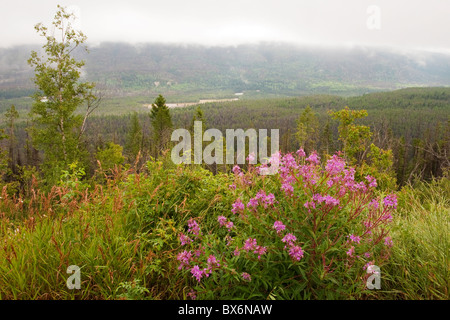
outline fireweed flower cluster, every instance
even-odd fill
[[[224,226],[229,230],[227,231],[231,231],[234,226],[234,223],[232,221],[228,221],[226,217],[224,216],[219,216],[217,220],[218,220],[220,226]]]
[[[247,208],[251,210],[256,211],[257,207],[260,205],[266,209],[270,206],[273,206],[275,202],[275,197],[272,193],[267,195],[263,190],[260,190],[253,199],[252,197],[247,204]]]
[[[393,245],[388,228],[397,205],[395,193],[382,197],[376,197],[377,180],[368,174],[360,181],[355,180],[356,169],[347,166],[339,153],[322,162],[316,151],[308,155],[301,149],[292,154],[275,153],[270,159],[279,163],[277,175],[259,177],[257,167],[251,166],[245,174],[238,165],[233,168],[233,193],[235,197],[231,205],[230,219],[225,213],[217,217],[215,223],[233,233],[217,235],[207,232],[203,235],[197,222],[193,219],[188,221],[188,235],[181,234],[179,238],[183,251],[178,254],[179,269],[188,273],[205,287],[209,282],[212,289],[223,280],[223,287],[231,287],[230,282],[238,275],[250,285],[256,285],[262,277],[281,277],[277,281],[270,279],[272,283],[287,283],[288,279],[302,279],[306,281],[327,281],[327,277],[335,278],[342,275],[342,279],[354,279],[346,285],[353,287],[368,266],[375,264],[379,266],[389,258],[389,250]],[[281,263],[285,263],[286,274],[277,272]],[[221,272],[221,277],[210,277],[218,268]],[[212,253],[220,252],[220,262]],[[287,267],[298,262],[298,268]],[[323,288],[322,284],[316,283],[316,288]],[[247,260],[255,262],[248,265]],[[305,279],[301,274],[310,277]]]

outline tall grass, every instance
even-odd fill
[[[395,224],[392,235],[394,245],[392,249],[391,264],[383,276],[387,280],[388,298],[415,300],[430,299],[449,299],[450,263],[449,259],[450,247],[449,237],[450,233],[450,180],[445,177],[428,183],[424,182],[419,182],[414,185],[410,185],[403,188],[399,195],[399,203],[398,214],[394,220]]]

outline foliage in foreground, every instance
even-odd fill
[[[278,176],[259,176],[255,167],[244,173],[235,167],[234,173],[216,175],[197,167],[174,166],[163,162],[148,162],[146,170],[138,174],[117,169],[104,172],[106,183],[90,185],[81,180],[82,172],[74,166],[50,192],[41,192],[38,181],[33,180],[27,198],[12,197],[4,188],[0,200],[0,299],[186,299],[191,298],[284,299],[363,299],[367,298],[434,299],[448,299],[448,249],[448,178],[443,178],[440,184],[419,186],[418,190],[404,189],[399,195],[398,210],[394,213],[395,199],[377,190],[372,179],[356,182],[351,179],[352,171],[336,156],[320,163],[314,155],[302,156],[298,155],[282,155]],[[367,273],[363,266],[372,262],[381,268],[381,290],[368,290],[364,288]],[[71,264],[81,267],[81,290],[69,290],[66,285],[67,269]],[[193,252],[188,260],[182,252]],[[195,249],[204,252],[197,258]],[[339,186],[345,189],[341,194]],[[441,227],[447,222],[447,229]]]

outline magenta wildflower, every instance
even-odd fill
[[[257,248],[257,243],[256,239],[249,238],[245,241],[243,249],[247,251],[247,252],[253,250]]]
[[[343,171],[345,167],[345,162],[343,159],[336,155],[333,155],[333,157],[331,159],[327,161],[326,170],[326,171],[332,175],[336,175]]]
[[[207,260],[208,267],[214,267],[212,266],[218,267],[220,266],[219,259],[218,261],[214,255],[210,255]]]
[[[303,149],[304,148],[301,148],[296,152],[299,157],[305,157],[306,155],[306,154]]]
[[[293,234],[289,233],[287,234],[286,234],[284,238],[283,237],[282,242],[287,243],[287,245],[292,246],[293,244],[297,239]],[[285,247],[286,249],[286,246]]]
[[[251,279],[251,278],[250,274],[249,274],[245,272],[244,271],[241,275],[241,276],[245,281],[249,281],[250,283]]]
[[[294,191],[294,190],[293,186],[289,183],[287,182],[283,182],[283,183],[281,187],[281,188],[285,193],[287,195],[292,195]]]
[[[258,200],[255,196],[255,198],[251,198],[247,204],[247,208],[256,210],[256,209],[258,205]]]
[[[313,164],[320,164],[320,157],[318,155],[314,150],[306,160]]]
[[[350,246],[352,247],[346,252],[347,255],[351,257],[352,255],[353,257],[353,255],[355,251],[355,250],[354,246]]]
[[[364,255],[366,258],[370,258],[371,254],[369,252],[365,252],[367,253],[364,253]]]
[[[271,193],[265,197],[264,202],[266,208],[267,206],[268,205],[273,205],[275,201],[275,197],[273,193]]]
[[[231,190],[235,190],[236,189],[236,185],[234,184],[232,184],[227,187]]]
[[[196,265],[190,270],[192,271],[190,271],[193,276],[194,277],[196,278],[198,282],[200,282],[202,277],[203,277],[204,271],[200,269],[198,265]]]
[[[375,209],[375,210],[379,208],[379,203],[377,199],[373,199],[369,204],[369,207]]]
[[[226,223],[225,226],[228,230],[228,231],[232,231],[231,230],[234,226],[233,222],[231,221],[230,221]]]
[[[192,254],[190,250],[189,252],[185,250],[184,251],[178,254],[177,256],[177,260],[181,262],[181,263],[178,268],[180,271],[183,267],[188,266],[189,266],[190,260],[192,256]]]
[[[294,157],[293,158],[292,154],[287,154],[283,156],[282,160],[283,164],[286,169],[292,168],[296,168],[297,164]]]
[[[256,246],[255,250],[253,252],[256,254],[258,254],[258,259],[262,258],[261,257],[261,255],[265,254],[267,251],[267,247],[257,246]]]
[[[186,245],[187,244],[188,244],[194,240],[191,239],[187,236],[182,233],[179,235],[179,239],[180,241],[182,246]]]
[[[232,210],[231,210],[233,214],[235,214],[240,213],[244,211],[245,207],[241,200],[241,199],[238,198],[232,205]]]
[[[240,173],[241,171],[240,167],[237,165],[235,165],[232,170],[235,175],[236,173],[236,175]]]
[[[197,222],[193,219],[191,218],[188,222],[188,228],[189,226],[188,232],[190,232],[197,236],[200,235],[200,229]]]
[[[389,194],[391,195],[387,195],[383,200],[384,206],[389,207],[393,207],[395,210],[397,207],[397,196],[394,194]]]
[[[292,246],[289,251],[289,255],[294,259],[298,261],[300,261],[304,254],[304,252],[300,246]]]
[[[314,201],[308,202],[309,201],[305,202],[304,207],[308,209],[312,208],[315,209],[316,207],[316,205]]]
[[[237,246],[233,253],[235,257],[236,256],[239,256],[240,254],[239,248]]]
[[[219,216],[218,219],[217,219],[220,225],[223,226],[226,224],[227,220],[225,216]]]
[[[285,225],[280,221],[275,221],[273,227],[277,232],[278,234],[283,230],[285,230]]]
[[[369,175],[368,175],[365,177],[366,179],[369,183],[369,187],[373,187],[373,188],[377,187],[377,182],[375,178]]]
[[[361,238],[359,236],[355,236],[352,234],[350,234],[349,237],[351,240],[352,241],[357,243],[358,245],[360,242]]]
[[[186,295],[192,300],[196,300],[197,296],[196,297],[196,293],[195,291],[191,289],[191,291]]]
[[[336,199],[331,196],[327,195],[323,198],[323,199],[327,205],[336,206],[340,204],[339,199]]]
[[[247,160],[250,161],[248,162],[254,164],[256,159],[255,156],[256,155],[252,152],[253,153],[250,153],[248,157],[247,156]]]

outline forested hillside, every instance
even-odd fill
[[[89,55],[79,49],[76,53],[77,59],[86,59],[86,65],[82,72],[87,80],[95,82],[106,93],[113,95],[145,94],[154,95],[161,93],[169,98],[173,96],[184,99],[192,97],[198,98],[210,94],[232,96],[236,93],[243,92],[252,97],[265,97],[269,95],[298,95],[322,93],[331,94],[357,95],[374,91],[383,91],[412,86],[441,86],[450,84],[450,55],[424,52],[399,53],[388,49],[357,47],[345,49],[337,48],[301,47],[286,44],[243,45],[232,47],[209,47],[190,45],[174,45],[152,44],[132,45],[121,43],[104,43],[90,48]],[[0,97],[15,97],[30,94],[32,70],[27,64],[28,54],[31,50],[39,50],[39,47],[22,46],[5,49],[0,49]]]

